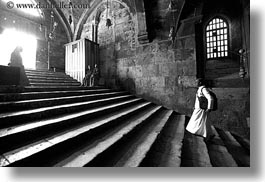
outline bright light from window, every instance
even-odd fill
[[[206,32],[206,37],[207,51],[206,49],[208,59],[216,58],[227,57],[228,55],[228,28],[227,24],[223,19],[219,18],[215,18],[207,25]]]
[[[17,46],[21,46],[23,48],[23,52],[21,54],[23,62],[24,67],[27,68],[35,69],[36,67],[36,56],[37,40],[35,37],[22,32],[19,32],[14,29],[5,29],[3,33],[4,34],[0,34],[0,53],[1,57],[0,62],[1,65],[6,65],[10,62],[10,58],[11,54]]]
[[[3,0],[5,3],[12,2],[14,3],[14,8],[19,10],[27,14],[29,14],[37,17],[40,16],[41,16],[41,10],[37,8],[33,8],[36,7],[37,3],[33,0],[11,0],[13,1],[7,0]],[[17,7],[17,4],[21,5],[20,6],[20,8]]]

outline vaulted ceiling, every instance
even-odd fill
[[[55,10],[57,15],[64,25],[67,31],[68,36],[73,40],[73,36],[76,29],[78,23],[83,13],[89,9],[93,0],[47,0],[47,2],[52,4],[56,6],[57,8],[53,10]],[[69,8],[69,4],[71,3],[72,4],[71,8]]]
[[[90,8],[91,2],[93,0],[54,0],[55,3],[59,6],[61,5],[59,4],[65,3],[67,6],[71,1],[73,5],[73,8],[60,8],[64,14],[64,15],[68,20],[70,15],[73,16],[73,23],[76,25],[80,18],[82,14],[87,8],[89,6]]]

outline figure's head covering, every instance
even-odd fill
[[[197,80],[198,86],[206,86],[206,81],[202,78],[198,78]]]
[[[22,46],[18,46],[15,48],[15,52],[22,52],[23,50]]]

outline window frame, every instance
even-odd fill
[[[221,60],[230,58],[230,50],[231,46],[230,45],[231,40],[230,31],[231,33],[230,26],[230,22],[228,18],[220,15],[216,15],[209,18],[209,19],[204,26],[204,31],[203,29],[204,37],[203,35],[204,39],[204,46],[205,54],[204,52],[205,59],[206,61],[213,60]],[[227,27],[226,26],[227,32],[227,56],[220,57],[208,58],[207,53],[208,55],[207,47],[208,49],[207,45],[208,41],[207,43],[207,32],[210,32],[208,31],[207,30],[208,25],[209,27],[210,21],[211,23],[214,19],[218,19],[216,18],[221,19],[226,23]],[[217,30],[219,29],[214,29]],[[217,43],[217,40],[216,41]]]

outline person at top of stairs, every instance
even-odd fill
[[[29,83],[29,82],[27,78],[23,64],[22,58],[20,53],[24,50],[23,49],[21,46],[17,46],[13,52],[11,54],[10,63],[7,65],[14,67],[19,67],[20,69],[20,80],[19,85],[25,86],[30,84]]]

